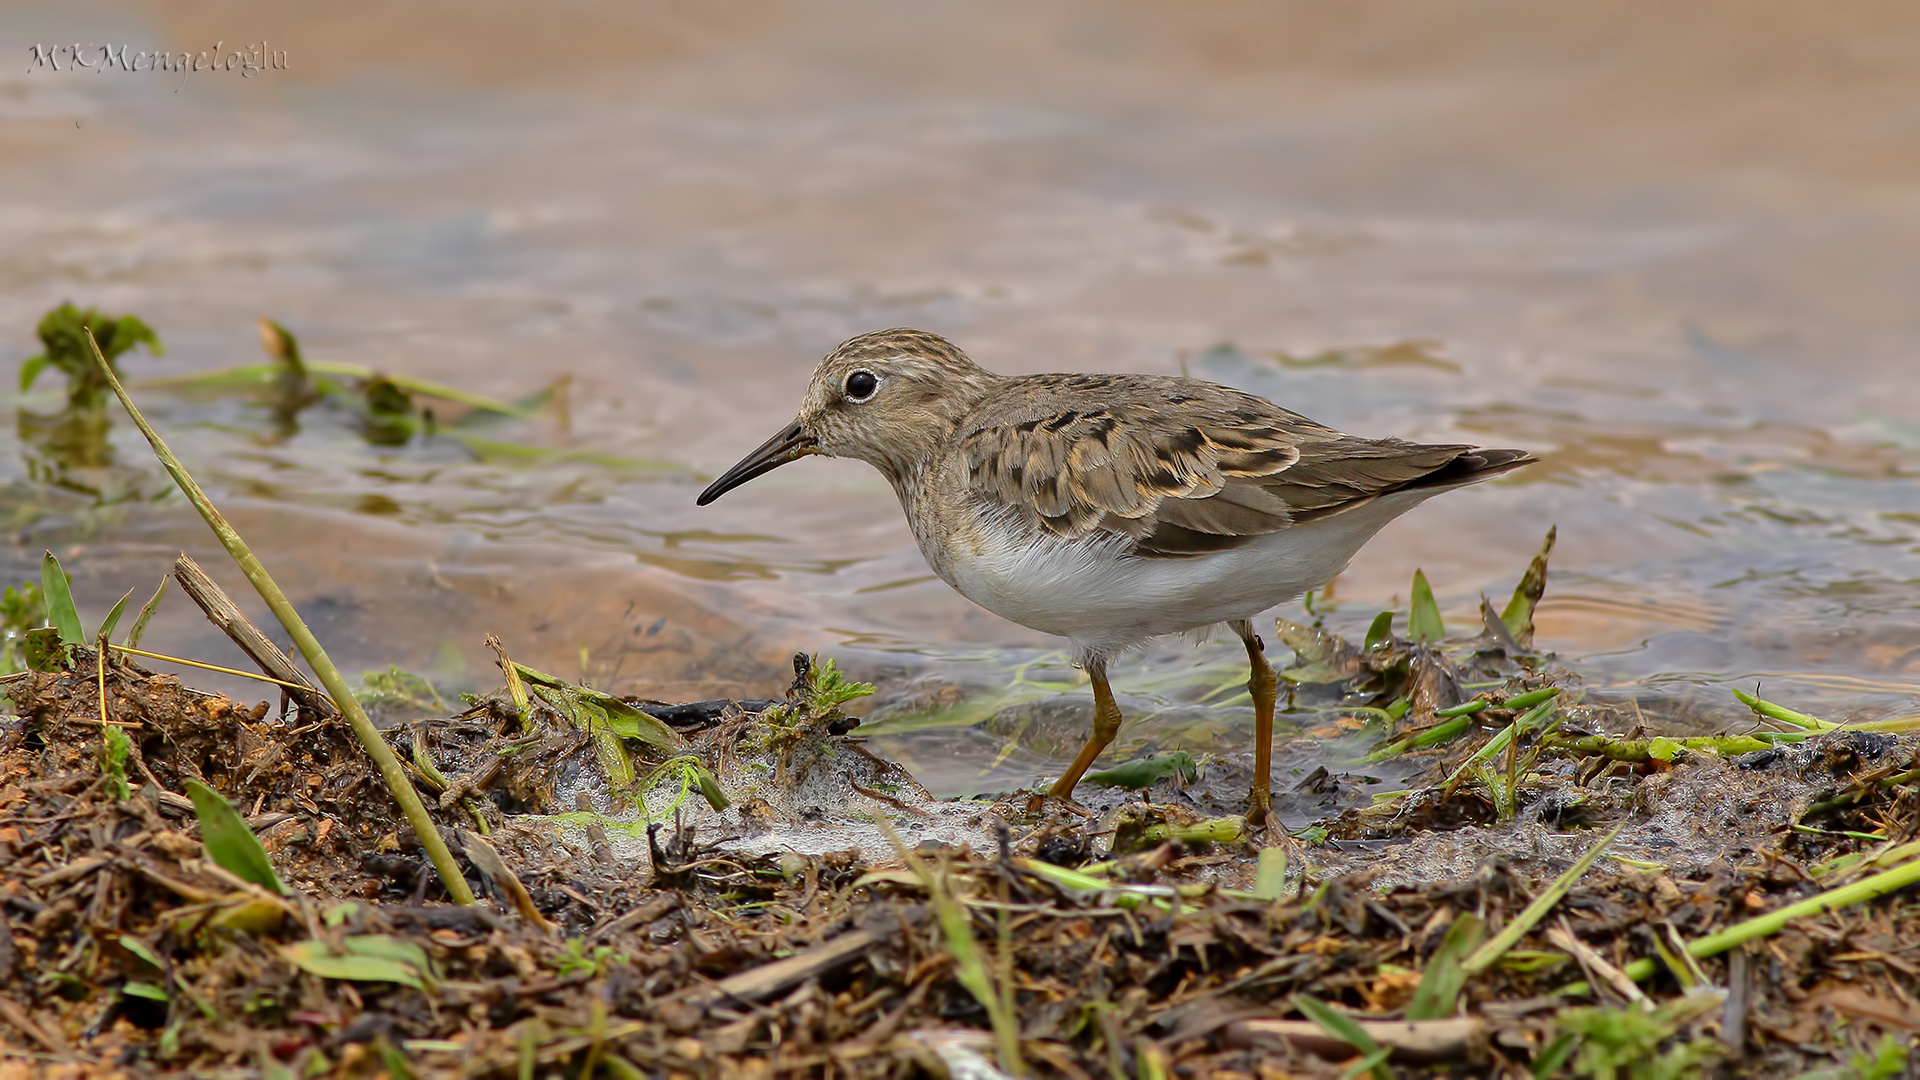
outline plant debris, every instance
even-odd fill
[[[1693,960],[1686,944],[1906,861],[1896,849],[1920,831],[1920,796],[1878,780],[1920,767],[1920,737],[1833,730],[1769,749],[1765,762],[1695,751],[1636,762],[1555,744],[1518,785],[1519,810],[1505,818],[1475,785],[1442,786],[1485,737],[1436,750],[1429,788],[1322,822],[1334,841],[1255,893],[1263,839],[1235,828],[1210,835],[1178,770],[1090,821],[1028,818],[1014,800],[967,804],[980,844],[876,842],[853,849],[750,850],[751,821],[809,814],[767,798],[831,778],[858,738],[831,730],[845,684],[808,660],[784,702],[723,710],[685,736],[684,754],[728,794],[725,814],[699,795],[700,779],[634,733],[617,741],[646,765],[627,792],[608,791],[592,736],[539,696],[524,715],[504,690],[459,715],[393,726],[383,733],[404,761],[429,761],[444,785],[428,801],[482,904],[452,906],[343,720],[243,707],[79,645],[65,670],[19,672],[4,685],[17,711],[0,738],[0,977],[0,1024],[17,1055],[91,1070],[511,1076],[561,1067],[570,1075],[892,1076],[912,1073],[1082,1075],[1331,1075],[1358,1063],[1377,1073],[1449,1063],[1478,1075],[1555,1068],[1577,1074],[1680,1075],[1715,1063],[1758,1076],[1903,1060],[1920,984],[1920,906],[1902,892],[1807,915],[1735,948]],[[205,791],[234,806],[272,863],[266,876],[233,868],[195,812]],[[895,777],[892,791],[866,805],[907,831],[943,807]],[[1474,710],[1485,734],[1516,730],[1506,707]],[[126,734],[119,788],[102,746],[112,731]]]

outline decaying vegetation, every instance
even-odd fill
[[[1920,871],[1920,718],[1841,726],[1750,696],[1752,731],[1673,738],[1635,704],[1606,701],[1532,649],[1532,611],[1545,590],[1551,537],[1502,611],[1487,603],[1476,635],[1449,636],[1422,576],[1401,638],[1385,614],[1357,645],[1317,627],[1280,623],[1293,685],[1336,690],[1342,711],[1379,731],[1373,758],[1405,767],[1407,790],[1364,798],[1353,778],[1319,770],[1278,806],[1314,822],[1291,837],[1251,832],[1235,813],[1245,762],[1168,753],[1106,769],[1084,815],[1034,805],[1027,794],[941,803],[863,746],[840,707],[870,689],[805,656],[783,698],[754,702],[649,703],[574,684],[501,657],[502,687],[451,714],[376,726],[241,541],[150,431],[158,452],[298,643],[317,686],[183,556],[171,576],[255,660],[278,701],[245,706],[141,666],[158,653],[140,640],[155,604],[85,624],[51,555],[38,585],[6,591],[0,792],[0,1066],[67,1075],[906,1076],[1224,1077],[1313,1075],[1902,1076],[1920,1020],[1920,901],[1903,889]],[[100,355],[101,385],[123,392]]]

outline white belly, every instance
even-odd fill
[[[1439,491],[1429,489],[1390,495],[1344,513],[1264,535],[1239,548],[1217,554],[1187,558],[1155,559],[1126,556],[1124,537],[1042,543],[1011,529],[991,529],[981,551],[953,551],[943,577],[962,594],[986,609],[1021,625],[1070,638],[1081,653],[1109,657],[1156,635],[1182,632],[1252,616],[1328,583],[1344,569],[1356,551],[1386,523]]]

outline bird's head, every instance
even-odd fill
[[[896,484],[930,460],[942,439],[998,377],[974,364],[960,349],[936,334],[900,328],[859,335],[841,344],[817,365],[795,421],[730,468],[697,498],[703,506],[727,491],[784,464],[812,454],[856,458],[871,463]]]

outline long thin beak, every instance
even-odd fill
[[[817,445],[797,421],[761,445],[715,480],[696,500],[698,506],[705,506],[726,492],[782,465],[808,455],[819,453]]]

